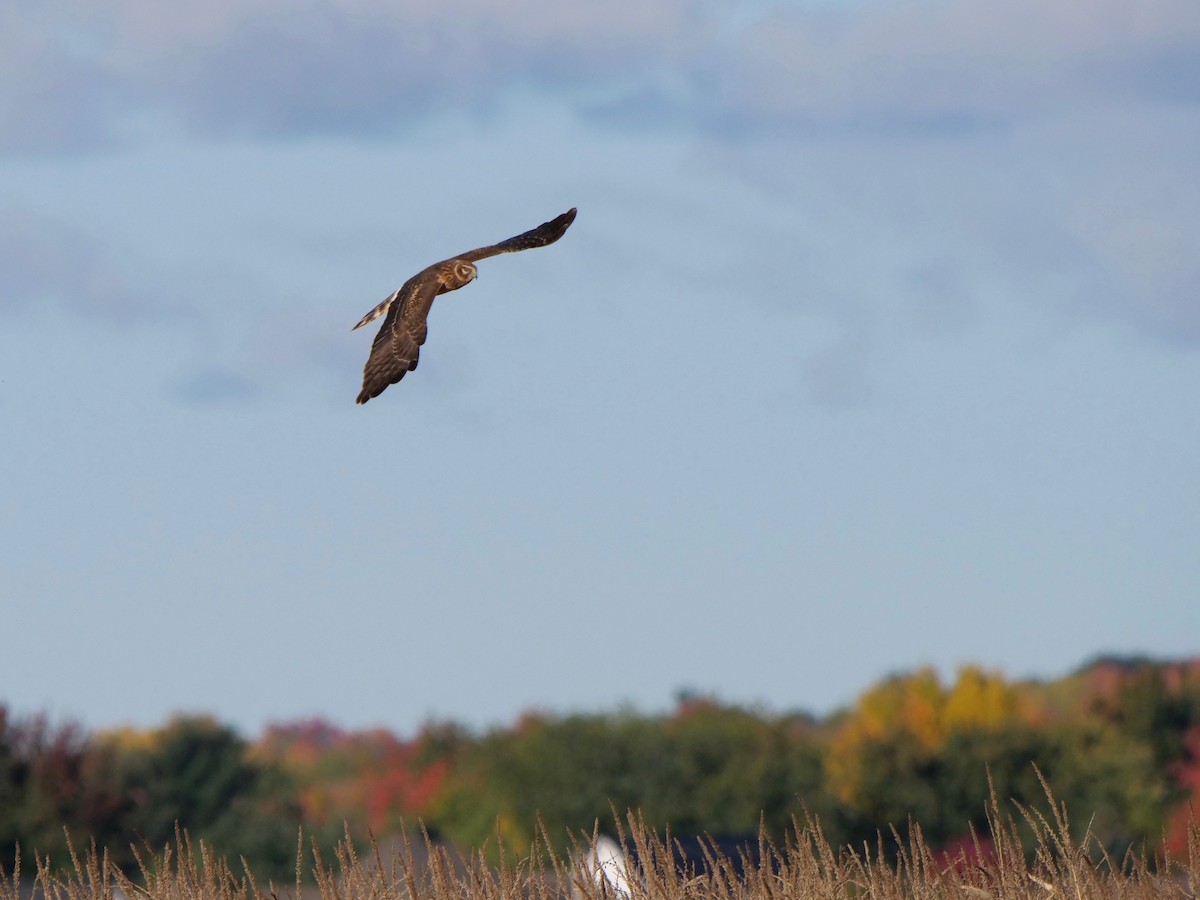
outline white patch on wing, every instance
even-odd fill
[[[379,304],[362,318],[352,329],[352,331],[372,321],[387,312],[392,302],[397,298],[399,291],[396,291]]]

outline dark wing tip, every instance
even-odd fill
[[[564,232],[572,224],[576,217],[577,213],[577,208],[573,207],[568,211],[552,220],[552,224],[560,228]]]
[[[416,360],[408,363],[406,368],[402,369],[398,372],[376,372],[369,375],[364,373],[364,381],[360,392],[355,401],[357,405],[361,405],[383,393],[388,387],[401,381],[407,372],[416,369]]]
[[[542,245],[553,243],[560,239],[576,218],[577,210],[575,207],[545,223],[530,233],[531,238],[535,234]]]
[[[459,254],[456,258],[470,262],[474,262],[504,253],[517,252],[546,246],[560,240],[577,215],[577,208],[572,208],[566,212],[542,224],[531,230],[507,239],[498,243]]]
[[[519,239],[527,238],[532,240],[543,241],[547,244],[558,240],[575,220],[577,213],[577,209],[573,207],[566,212],[542,224],[531,231],[510,240],[515,241]]]

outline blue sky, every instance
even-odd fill
[[[486,726],[525,710],[661,709],[684,687],[776,709],[831,710],[892,670],[979,662],[1015,677],[1060,675],[1097,652],[1200,653],[1200,7],[1192,0],[976,0],[796,4],[621,0],[606,4],[467,0],[221,0],[181,7],[141,0],[0,7],[0,460],[8,482],[0,497],[0,701],[98,725],[159,723],[174,711],[210,711],[246,730],[304,715],[410,731],[430,716]],[[362,314],[429,262],[526,230],[574,205],[580,216],[558,245],[481,263],[479,281],[436,302],[419,370],[363,408],[354,403],[373,329],[349,330]]]

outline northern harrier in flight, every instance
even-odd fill
[[[496,244],[472,250],[432,265],[412,277],[360,320],[352,331],[386,314],[384,322],[374,340],[364,371],[363,387],[355,402],[363,404],[403,378],[406,373],[416,369],[420,346],[425,342],[427,334],[427,317],[436,296],[465,286],[477,277],[475,262],[496,255],[546,246],[560,239],[576,217],[576,208],[567,212],[531,230]]]

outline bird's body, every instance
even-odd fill
[[[573,209],[534,229],[496,244],[475,249],[432,265],[415,275],[363,317],[353,328],[358,328],[383,315],[384,322],[374,340],[364,371],[363,387],[355,402],[362,405],[417,367],[419,351],[427,336],[427,317],[437,295],[461,288],[477,277],[475,262],[492,256],[545,246],[560,239],[575,218],[577,209]]]

